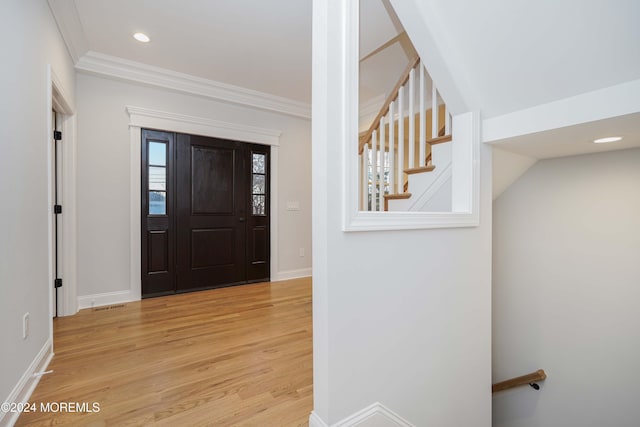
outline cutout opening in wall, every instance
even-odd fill
[[[479,135],[478,113],[455,114],[450,110],[415,46],[389,0],[373,0],[347,4],[345,60],[347,113],[349,117],[345,131],[348,187],[345,192],[345,231],[452,227],[477,225],[477,207]]]

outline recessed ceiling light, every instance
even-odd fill
[[[147,43],[151,40],[150,39],[146,34],[139,32],[136,33],[132,36],[137,40],[144,43]]]
[[[597,144],[613,142],[619,141],[623,138],[621,137],[616,137],[607,137],[594,140],[593,142]]]

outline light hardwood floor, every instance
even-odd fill
[[[49,367],[55,371],[43,377],[30,402],[98,402],[100,413],[23,413],[17,426],[140,426],[147,425],[170,426],[306,426],[312,406],[312,357],[311,278],[280,282],[249,285],[144,300],[109,309],[86,309],[74,316],[56,319],[54,323],[54,357]]]

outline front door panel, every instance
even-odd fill
[[[143,216],[142,255],[143,297],[147,297],[261,281],[269,281],[270,254],[269,199],[270,192],[269,147],[213,138],[147,130],[143,130],[142,174],[143,186],[142,206]]]
[[[246,191],[245,170],[241,143],[188,135],[177,135],[177,178],[178,270],[177,291],[184,291],[246,282],[245,260],[246,250],[245,239],[246,231],[244,195]]]

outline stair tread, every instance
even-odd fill
[[[410,198],[412,194],[410,193],[404,192],[406,193],[401,193],[385,194],[384,197],[386,199],[406,199]]]
[[[414,168],[405,169],[404,172],[407,174],[413,174],[425,172],[430,172],[434,170],[436,166],[432,165],[428,165],[430,166],[426,166]]]

